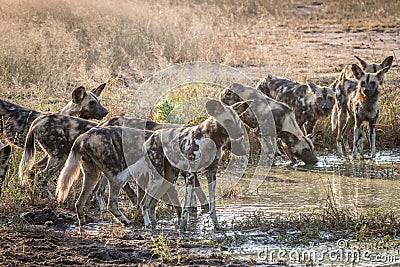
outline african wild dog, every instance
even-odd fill
[[[99,124],[98,127],[122,126],[136,129],[140,129],[148,131],[153,131],[168,128],[179,128],[192,126],[188,124],[158,123],[150,120],[136,118],[122,117],[114,117],[106,121]],[[200,201],[201,205],[202,213],[205,213],[209,211],[209,206],[206,195],[200,186],[200,183],[196,175],[194,175],[195,187],[195,191],[196,195]],[[101,211],[105,209],[104,199],[103,195],[105,188],[107,184],[107,179],[103,176],[94,190],[94,194],[100,206]],[[131,190],[128,183],[124,188],[126,192],[129,191],[132,197],[133,195],[136,199],[136,195],[132,189]],[[179,173],[176,173],[177,176]]]
[[[29,109],[10,103],[6,101],[0,100],[0,126],[2,135],[7,139],[9,143],[17,147],[22,148],[24,145],[27,133],[33,121],[40,116],[49,113],[44,113]],[[103,84],[87,92],[84,87],[79,87],[74,90],[72,94],[72,100],[58,113],[66,115],[77,116],[87,119],[101,119],[107,115],[108,111],[101,104],[98,98],[107,84]]]
[[[32,124],[26,140],[24,156],[21,160],[19,170],[19,174],[22,179],[25,167],[33,158],[35,154],[35,143],[36,141],[47,155],[45,158],[29,167],[29,178],[32,178],[35,172],[41,171],[44,177],[42,182],[47,183],[52,175],[62,168],[67,158],[74,141],[80,135],[97,125],[96,123],[78,118],[57,114],[51,114],[42,116],[36,119]],[[166,127],[182,127],[182,125],[164,124],[158,124],[154,122],[141,119],[125,118],[118,117],[106,122],[98,124],[102,127],[121,124],[139,128],[144,127],[152,129]],[[136,193],[127,185],[123,188],[132,203],[136,204]],[[202,204],[202,209],[207,209],[207,200],[200,187],[196,192]],[[97,199],[101,210],[105,209],[102,194],[96,194]],[[47,191],[50,196],[52,194]]]
[[[287,104],[294,109],[296,119],[301,129],[303,126],[306,134],[314,133],[314,129],[317,119],[329,116],[332,110],[334,103],[334,91],[329,87],[321,87],[308,80],[307,80],[306,84],[301,84],[282,78],[269,76],[260,80],[257,85],[257,89],[264,93],[266,95],[276,100]]]
[[[352,70],[352,65],[347,65],[341,72],[339,76],[332,85],[332,87],[335,92],[335,104],[332,112],[331,121],[331,127],[333,132],[337,132],[339,138],[341,129],[344,127],[347,119],[347,110],[348,96],[356,91],[358,81],[354,77]],[[390,56],[384,59],[381,64],[373,63],[368,63],[359,57],[355,56],[358,62],[358,66],[366,73],[374,73],[386,67],[390,68],[393,61],[393,56]],[[340,144],[338,141],[337,147],[339,156],[343,156],[343,151],[348,145],[348,138],[347,133],[342,133]],[[357,146],[360,146],[360,152],[362,153],[363,140],[367,134],[369,126],[364,123],[360,129],[360,135],[363,138],[358,142]],[[380,83],[382,85],[384,74],[383,73]],[[369,140],[369,141],[371,145],[371,140]]]
[[[82,167],[83,173],[83,184],[81,193],[75,205],[80,226],[85,225],[84,207],[87,200],[100,178],[100,173],[104,173],[110,185],[109,192],[108,210],[113,214],[118,221],[125,225],[133,225],[121,212],[118,207],[118,196],[121,188],[125,185],[127,181],[118,178],[118,174],[132,164],[143,158],[143,152],[142,148],[145,141],[152,133],[147,131],[132,128],[112,126],[113,127],[96,127],[79,136],[75,141],[72,147],[65,165],[60,174],[57,183],[56,195],[59,202],[64,202],[74,181],[79,177],[80,167]],[[173,194],[167,193],[175,207],[179,218],[181,213],[181,209],[176,192]],[[136,184],[142,182],[135,179]],[[172,187],[170,193],[175,189]]]
[[[11,154],[11,146],[9,145],[4,146],[0,141],[0,197],[2,193],[2,186],[5,179],[6,174],[8,169],[9,161]]]
[[[25,166],[29,164],[28,170],[28,177],[31,181],[36,172],[41,172],[43,178],[44,186],[56,172],[60,170],[67,158],[73,142],[79,135],[96,126],[98,123],[83,119],[59,114],[50,114],[37,117],[32,123],[26,138],[23,155],[19,167],[19,174],[20,178],[23,183],[27,182],[24,178]],[[43,159],[33,165],[29,163],[35,158],[36,143],[39,145],[46,155]]]
[[[229,137],[227,131],[218,123],[216,118],[211,117],[200,125],[170,129],[156,130],[147,141],[144,147],[143,143],[145,138],[144,133],[134,129],[117,127],[95,128],[80,136],[75,142],[65,165],[59,177],[57,185],[57,194],[59,202],[65,200],[73,181],[77,179],[79,172],[79,166],[82,165],[84,170],[84,185],[80,197],[76,203],[78,215],[82,224],[84,223],[83,207],[89,195],[98,179],[92,166],[94,161],[97,168],[104,172],[110,184],[109,209],[121,223],[129,225],[130,221],[119,212],[117,205],[117,197],[121,188],[131,176],[131,167],[127,168],[121,162],[125,162],[130,166],[136,166],[133,176],[142,189],[147,190],[146,198],[141,202],[145,218],[146,227],[150,226],[148,209],[155,210],[155,206],[149,204],[155,202],[152,196],[161,198],[166,192],[176,207],[181,207],[172,183],[175,179],[177,168],[170,163],[171,157],[170,153],[163,154],[175,140],[179,146],[175,152],[181,151],[189,160],[194,161],[208,157],[208,152],[214,152],[209,159],[208,177],[214,182],[209,184],[212,215],[216,227],[218,227],[215,214],[215,176],[220,156],[220,149],[222,145]],[[227,125],[228,132],[233,136],[239,138],[238,132],[231,130],[237,121],[233,121],[229,118],[236,116],[233,110],[216,103],[221,103],[214,100],[207,105],[210,115],[216,115],[223,125]],[[154,165],[159,173],[166,177],[157,181],[151,179],[152,173],[148,165]],[[210,151],[204,150],[204,145],[209,144],[204,138],[212,138],[218,151]],[[128,143],[121,144],[122,134]],[[233,153],[239,153],[240,149],[236,146]],[[150,163],[144,157],[148,152]],[[192,186],[193,176],[187,184]],[[155,221],[154,213],[151,211],[151,216]],[[178,211],[178,220],[181,215]],[[125,171],[117,175],[125,168]],[[165,182],[166,186],[162,186]]]
[[[368,123],[371,152],[371,157],[374,158],[376,154],[376,137],[375,126],[379,112],[378,102],[379,92],[379,87],[382,83],[385,73],[391,68],[388,66],[374,73],[366,73],[357,65],[353,63],[352,68],[353,74],[356,78],[357,82],[356,88],[354,91],[354,81],[346,79],[342,75],[336,86],[339,93],[337,97],[339,116],[336,120],[332,120],[333,128],[334,126],[338,129],[337,142],[337,147],[339,156],[343,156],[343,140],[347,135],[350,128],[354,125],[353,158],[357,157],[360,138],[360,126],[364,121]],[[343,87],[347,84],[352,86]],[[342,107],[345,103],[346,107]],[[335,121],[337,125],[333,125]]]
[[[184,209],[182,214],[181,231],[187,231],[188,209],[192,204],[193,188],[195,184],[195,174],[201,171],[205,172],[208,182],[210,210],[210,214],[215,230],[220,228],[216,215],[215,202],[216,175],[219,163],[221,159],[222,151],[223,146],[229,141],[231,142],[231,152],[236,155],[244,157],[246,164],[247,162],[246,149],[244,141],[245,131],[236,112],[230,107],[225,105],[219,101],[211,100],[206,103],[206,110],[210,117],[203,122],[195,126],[157,130],[151,136],[144,144],[145,154],[148,158],[150,165],[155,167],[155,172],[148,174],[149,183],[146,189],[146,194],[141,204],[146,227],[150,227],[151,221],[155,222],[155,205],[159,197],[163,196],[168,190],[175,179],[174,173],[177,171],[183,172],[186,182],[186,188]],[[133,171],[136,174],[140,173],[143,168],[142,164],[138,163],[124,171],[125,175],[121,173],[120,178],[126,180],[129,176],[129,171]]]
[[[240,119],[251,128],[254,129],[256,134],[260,136],[260,127],[269,127],[271,124],[268,117],[262,117],[257,118],[252,110],[255,110],[257,114],[268,115],[268,112],[272,113],[274,124],[276,135],[289,158],[293,161],[293,157],[301,160],[307,164],[315,164],[318,160],[314,152],[314,147],[312,141],[304,135],[296,121],[294,113],[286,104],[279,102],[260,93],[254,88],[245,86],[238,84],[233,84],[220,93],[220,100],[224,103],[230,105],[236,109],[239,114]],[[247,108],[243,105],[235,106],[235,103],[242,102],[244,97],[247,100],[255,100],[250,104],[250,108]]]
[[[79,118],[58,114],[47,114],[39,117],[33,121],[26,138],[24,155],[21,160],[19,170],[19,175],[22,180],[25,169],[25,166],[35,157],[35,141],[43,150],[48,155],[38,162],[30,166],[29,165],[28,176],[31,179],[36,172],[42,172],[43,178],[42,182],[47,183],[52,175],[53,175],[63,167],[73,143],[77,137],[97,125],[97,123]],[[134,119],[130,120],[126,118],[124,121],[132,125],[138,120]],[[128,196],[134,196],[132,191],[129,191]],[[114,125],[122,121],[113,121]]]
[[[127,163],[131,164],[142,157],[142,146],[149,133],[141,130],[123,127],[97,127],[91,129],[77,138],[73,144],[64,167],[59,176],[57,183],[56,195],[59,202],[64,202],[73,183],[79,176],[81,166],[83,171],[83,184],[81,193],[75,205],[80,226],[86,224],[84,213],[84,207],[87,200],[100,178],[100,173],[104,173],[110,185],[109,194],[108,209],[119,221],[125,225],[131,225],[131,222],[119,211],[117,203],[119,192],[123,185],[115,177],[123,170],[127,167]]]

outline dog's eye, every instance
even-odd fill
[[[329,100],[333,100],[333,97],[332,96],[328,96],[327,99]]]
[[[89,105],[95,105],[96,103],[96,101],[92,100],[90,102],[89,100]]]
[[[372,81],[371,80],[370,84],[373,88],[374,87],[376,86],[376,82]]]
[[[362,87],[365,87],[365,81],[362,81],[361,84]]]

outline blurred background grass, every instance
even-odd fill
[[[339,72],[342,65],[323,69],[326,63],[317,58],[312,62],[293,61],[260,53],[255,47],[269,42],[274,47],[282,46],[289,37],[285,29],[289,28],[295,31],[312,31],[315,24],[335,25],[339,24],[344,32],[371,31],[398,31],[400,24],[400,2],[389,0],[378,1],[364,0],[345,1],[267,0],[156,0],[136,1],[132,0],[78,1],[50,0],[20,1],[0,0],[0,98],[39,110],[57,111],[69,100],[72,89],[81,85],[91,88],[103,82],[109,83],[103,95],[104,102],[112,115],[130,115],[124,113],[126,103],[132,96],[139,84],[156,71],[178,63],[200,60],[218,62],[240,68],[253,67],[258,68],[275,65],[281,68],[294,68],[304,66],[317,72],[327,72],[330,76],[320,82],[330,82],[334,77],[331,73]],[[394,93],[398,88],[398,67],[389,72],[387,82],[389,89],[383,95],[381,118],[382,131],[389,144],[398,144],[398,96]],[[327,121],[320,125],[324,129],[323,143],[334,143]],[[272,40],[261,29],[274,29],[282,41]],[[354,62],[352,55],[343,55],[348,59],[343,65]],[[287,46],[295,47],[297,41],[288,40]],[[253,40],[254,35],[263,37],[262,41]],[[374,59],[379,62],[383,59],[380,53]],[[386,56],[392,50],[387,47]],[[278,76],[282,73],[271,73]],[[261,24],[262,28],[254,27]]]

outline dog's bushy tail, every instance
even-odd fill
[[[24,178],[25,167],[35,158],[35,136],[34,132],[35,126],[36,125],[32,124],[26,137],[24,148],[23,156],[22,157],[19,166],[19,176],[21,181],[23,182]]]
[[[57,200],[61,203],[65,201],[74,182],[78,179],[80,172],[80,168],[82,159],[81,148],[85,138],[85,133],[76,139],[70,151],[69,155],[65,164],[58,178],[57,183],[56,192]]]

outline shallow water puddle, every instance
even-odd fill
[[[236,190],[241,193],[233,199],[225,198],[220,199],[217,205],[218,220],[228,226],[233,221],[238,221],[260,212],[266,217],[279,213],[287,213],[293,211],[306,211],[316,208],[322,208],[326,202],[329,193],[338,206],[356,207],[360,210],[364,208],[383,208],[400,209],[400,177],[399,173],[400,161],[400,151],[396,150],[380,152],[376,159],[356,160],[340,159],[332,155],[323,156],[319,158],[319,163],[311,168],[306,167],[301,164],[290,166],[285,162],[272,167],[264,181],[255,194],[246,194],[244,190]],[[400,266],[400,251],[396,249],[381,249],[364,244],[351,246],[347,240],[342,240],[332,243],[313,244],[306,246],[277,245],[276,241],[280,237],[258,229],[245,231],[229,231],[222,234],[209,234],[214,239],[219,238],[227,240],[229,253],[236,257],[250,258],[265,263],[287,263],[296,266],[312,262],[324,266],[336,266],[341,263],[345,266]],[[197,228],[198,233],[212,233],[212,227],[208,217],[203,215],[198,221]],[[242,187],[250,182],[243,178],[237,186]],[[328,237],[330,233],[320,232],[321,238]],[[287,233],[295,235],[300,233]]]

